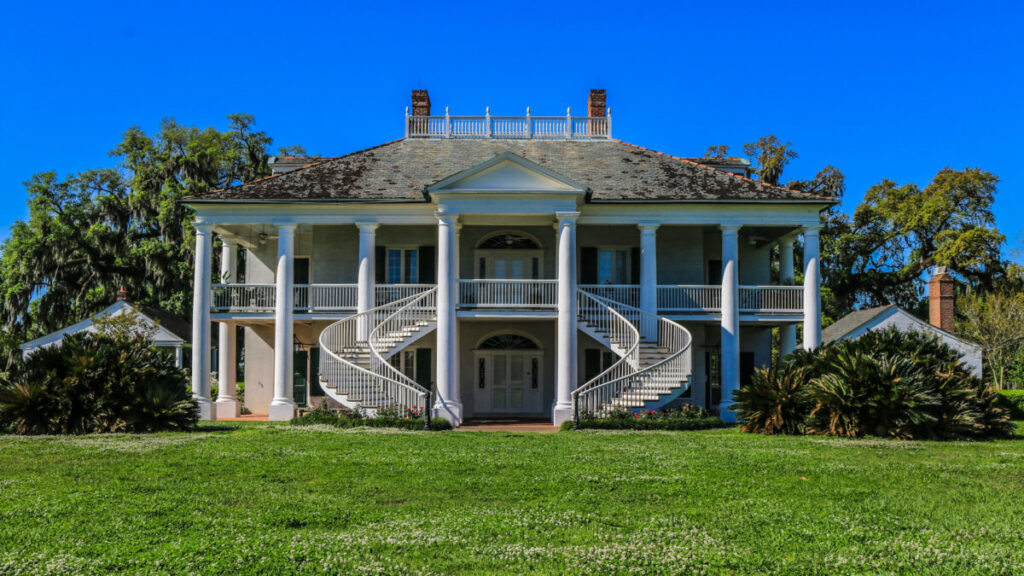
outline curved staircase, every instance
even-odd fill
[[[321,385],[327,395],[344,406],[372,417],[384,409],[403,411],[414,410],[429,418],[430,391],[406,376],[387,360],[436,328],[436,287],[343,319],[329,326],[322,332],[319,340],[321,348],[320,371]]]
[[[582,416],[603,416],[618,411],[651,410],[659,408],[677,398],[688,389],[692,363],[691,356],[692,336],[686,328],[671,320],[613,300],[578,290],[577,295],[579,329],[607,347],[620,357],[606,370],[573,391],[574,417],[577,421]]]

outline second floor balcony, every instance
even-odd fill
[[[457,301],[460,310],[553,311],[557,309],[557,280],[549,279],[535,280],[461,279],[458,284]],[[764,285],[760,286],[740,285],[739,290],[739,313],[768,316],[791,316],[803,313],[804,294],[802,286]],[[717,285],[658,285],[657,290],[657,307],[660,315],[714,315],[721,312],[721,287]],[[358,288],[356,284],[305,284],[294,286],[293,305],[296,312],[345,316],[357,310]],[[239,313],[273,314],[276,304],[274,284],[217,284],[212,287],[212,312],[223,314]],[[632,306],[640,306],[640,286],[633,284],[579,286],[584,291]],[[377,284],[374,289],[376,306],[402,299],[432,288],[432,284]]]

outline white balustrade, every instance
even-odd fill
[[[421,294],[436,287],[432,284],[377,284],[374,289],[375,295],[375,306],[381,306],[416,295]]]
[[[273,312],[276,300],[275,284],[217,284],[212,286],[213,293],[212,310],[217,311],[246,312]],[[318,312],[347,311],[356,309],[357,286],[353,284],[313,284],[311,285],[294,285],[294,309],[299,311]]]
[[[586,140],[611,138],[611,117],[531,116],[406,116],[407,135],[413,138],[492,139],[511,139]]]
[[[459,293],[458,298],[459,306],[463,308],[512,308],[553,309],[557,307],[557,280],[482,279],[459,279]]]
[[[768,314],[800,314],[803,308],[803,292],[801,286],[739,286],[739,311],[745,313]],[[717,285],[659,285],[658,290],[658,310],[663,313],[704,313],[721,311],[721,287]]]
[[[639,307],[640,293],[640,285],[612,284],[593,285],[581,285],[578,287],[588,293],[620,303],[635,307]]]

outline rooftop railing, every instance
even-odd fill
[[[405,133],[407,138],[454,139],[529,139],[552,140],[606,140],[611,138],[611,115],[609,109],[605,116],[589,117],[573,117],[569,108],[565,116],[531,116],[529,107],[525,116],[491,116],[488,108],[484,116],[451,116],[447,108],[444,116],[411,116],[406,108]]]

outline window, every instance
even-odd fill
[[[611,351],[594,348],[584,350],[584,382],[589,381],[596,377],[613,365],[619,358]]]
[[[630,251],[627,249],[610,249],[602,248],[598,250],[598,270],[597,279],[599,284],[625,284],[629,283],[629,257]]]
[[[416,374],[417,374],[416,349],[406,349],[392,356],[388,361],[394,368],[413,381],[417,381]]]
[[[389,248],[386,253],[386,282],[389,284],[414,284],[418,282],[419,275],[418,273],[419,255],[417,249]]]

